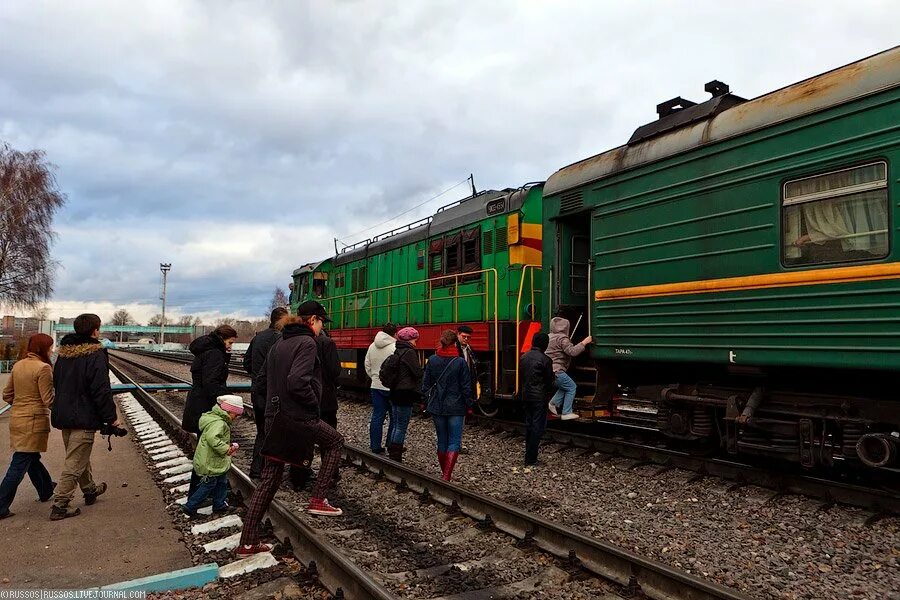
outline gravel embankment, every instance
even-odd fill
[[[483,428],[466,427],[463,454],[453,475],[456,482],[625,548],[748,593],[753,597],[777,599],[900,599],[900,518],[886,518],[869,527],[863,525],[870,512],[839,505],[821,513],[819,501],[788,495],[769,505],[763,502],[771,493],[750,487],[728,492],[731,483],[709,478],[689,483],[694,473],[678,470],[659,473],[658,465],[628,469],[630,461],[613,459],[559,446],[543,447],[539,467],[523,467],[524,443],[522,437],[491,434]],[[438,473],[433,426],[427,418],[415,418],[410,425],[404,462],[426,471]],[[362,404],[342,403],[338,425],[349,443],[367,448],[370,409]]]
[[[572,600],[609,599],[620,598],[616,587],[533,548],[520,546],[515,538],[494,529],[482,530],[468,517],[450,512],[440,504],[421,501],[417,494],[398,491],[395,485],[352,469],[343,469],[340,485],[329,495],[332,503],[344,509],[344,515],[337,518],[316,517],[304,513],[310,492],[296,493],[283,486],[276,497],[297,510],[298,516],[340,548],[355,562],[400,597],[417,599],[449,596],[477,590],[486,597],[526,599],[549,598]],[[252,443],[253,425],[247,420],[239,420],[234,427],[232,438],[248,449]],[[183,405],[183,394],[166,393],[157,396],[170,409],[177,413]],[[236,465],[245,470],[249,469],[249,452],[241,452],[235,456]],[[284,569],[280,568],[271,577],[283,577]]]
[[[838,506],[820,512],[820,502],[799,496],[785,496],[772,503],[764,502],[772,493],[750,487],[729,491],[731,483],[709,478],[691,482],[695,474],[677,469],[660,473],[658,465],[628,469],[629,461],[557,446],[541,448],[542,465],[531,469],[522,466],[523,440],[517,436],[497,435],[476,427],[465,428],[464,449],[453,477],[455,481],[603,540],[748,593],[753,597],[772,599],[845,599],[900,600],[900,519],[891,516],[867,527],[863,524],[870,513],[857,508]],[[415,418],[410,425],[404,462],[425,471],[438,473],[432,424],[425,418]],[[338,425],[349,443],[368,448],[368,408],[365,404],[342,403]],[[188,378],[187,366],[156,360],[160,368]],[[351,489],[346,481],[339,486],[346,498]]]

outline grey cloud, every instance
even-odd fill
[[[329,253],[331,240],[387,219],[473,172],[479,188],[502,188],[545,178],[561,166],[623,143],[637,126],[655,119],[654,105],[676,95],[702,100],[702,84],[714,77],[728,82],[736,93],[751,97],[894,45],[893,3],[860,1],[845,10],[815,2],[761,2],[739,7],[722,2],[568,3],[349,2],[260,4],[191,2],[118,3],[97,1],[92,3],[11,3],[0,14],[0,104],[0,137],[20,147],[45,147],[71,200],[58,221],[70,235],[56,246],[64,268],[56,285],[59,298],[98,298],[97,293],[154,300],[156,262],[179,252],[186,285],[197,290],[183,302],[213,299],[239,307],[288,277],[293,266]],[[274,260],[230,255],[210,265],[208,255],[191,251],[190,240],[205,239],[200,227],[275,224],[284,256]],[[301,224],[319,231],[314,243],[296,242],[289,233]],[[91,226],[101,233],[89,242],[74,232]]]

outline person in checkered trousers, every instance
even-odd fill
[[[331,321],[322,305],[315,301],[307,301],[299,306],[297,316],[284,317],[279,323],[282,328],[282,337],[271,349],[263,366],[265,378],[266,415],[265,438],[260,451],[264,461],[260,482],[249,501],[237,554],[244,556],[272,550],[273,545],[259,542],[259,526],[281,482],[285,464],[308,467],[314,445],[319,445],[322,455],[322,463],[307,509],[310,514],[325,516],[340,516],[342,511],[328,502],[325,493],[333,484],[339,467],[344,439],[334,428],[320,419],[320,402],[322,394],[322,365],[316,340],[324,324]]]

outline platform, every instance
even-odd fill
[[[86,588],[115,583],[193,566],[190,554],[166,511],[164,498],[131,437],[113,439],[113,452],[108,452],[106,438],[98,437],[91,457],[95,481],[106,481],[110,489],[92,506],[85,506],[81,494],[77,491],[73,505],[83,509],[80,516],[54,522],[49,520],[51,503],[37,503],[35,490],[26,476],[10,509],[16,516],[0,521],[0,547],[5,549],[0,564],[0,590],[14,588]],[[59,478],[64,459],[61,431],[52,430],[48,450],[42,458],[55,481]],[[0,477],[6,473],[11,455],[9,447],[9,411],[0,416]],[[0,384],[5,385],[5,376],[0,374]]]

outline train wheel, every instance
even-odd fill
[[[499,403],[495,402],[489,402],[480,399],[478,402],[476,402],[479,412],[486,417],[492,418],[497,416],[500,410]]]

